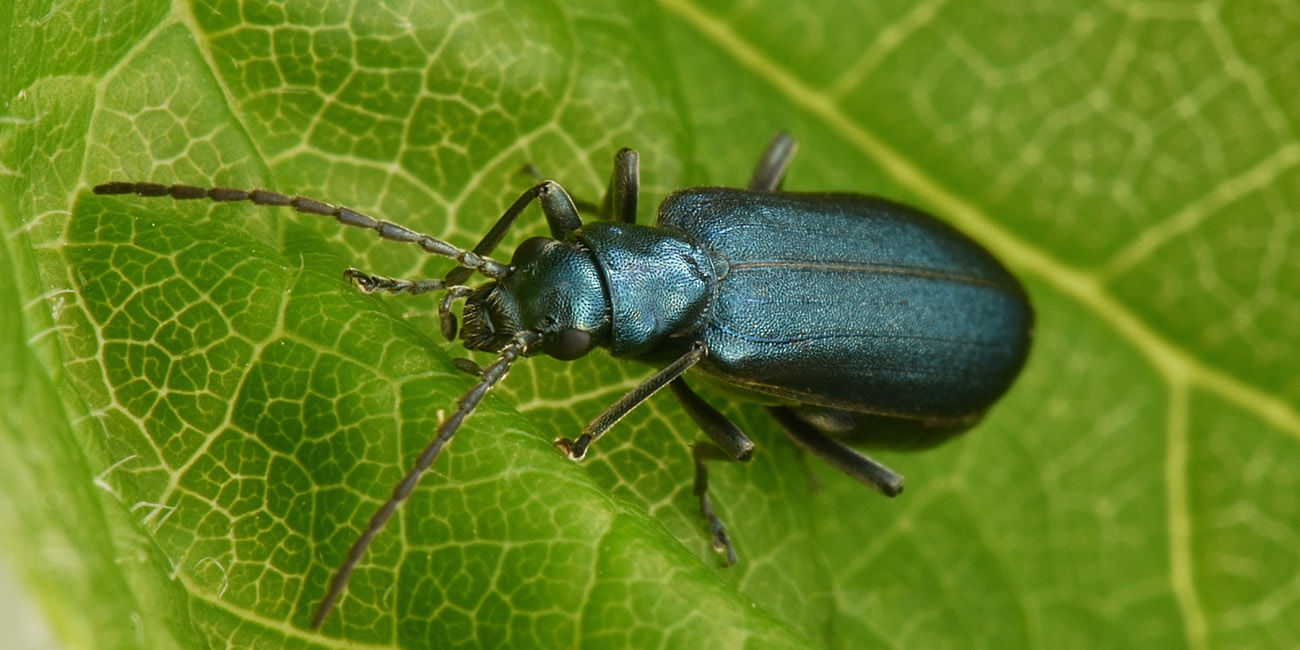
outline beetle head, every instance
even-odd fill
[[[495,352],[505,346],[518,331],[533,331],[542,334],[541,349],[557,359],[568,360],[579,358],[596,345],[608,345],[610,325],[608,298],[599,272],[589,252],[579,243],[536,237],[525,241],[516,250],[511,262],[514,272],[476,290],[467,297],[463,313],[464,326],[461,335],[465,348]]]

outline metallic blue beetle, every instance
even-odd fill
[[[374,230],[384,239],[412,243],[459,264],[445,279],[400,280],[349,269],[345,274],[363,290],[415,293],[446,291],[439,308],[444,336],[452,340],[458,327],[451,305],[464,298],[462,339],[465,348],[497,353],[496,361],[484,369],[464,359],[457,364],[480,377],[352,547],[318,609],[312,627],[322,625],[371,542],[477,405],[519,357],[544,352],[560,360],[576,359],[599,345],[615,356],[651,363],[662,369],[592,421],[577,438],[554,443],[574,460],[633,408],[666,385],[711,441],[694,445],[695,489],[715,547],[732,564],[736,556],[707,494],[706,461],[747,461],[755,446],[745,434],[690,389],[681,376],[695,366],[715,380],[760,397],[795,442],[842,471],[891,497],[902,491],[902,477],[843,442],[900,447],[930,446],[972,426],[1009,387],[1027,358],[1034,315],[1020,283],[982,247],[949,226],[917,210],[881,199],[847,194],[796,194],[778,190],[796,145],[782,133],[770,143],[746,189],[703,187],[675,191],[661,204],[655,226],[635,225],[639,183],[638,156],[628,148],[618,152],[607,196],[595,209],[603,220],[583,225],[574,202],[560,185],[546,180],[523,193],[472,251],[341,206],[272,192],[143,183],[111,183],[94,187],[95,193],[253,201],[336,218],[342,224]],[[532,200],[539,201],[553,236],[526,239],[507,264],[488,257]],[[463,284],[474,271],[492,280],[478,289]]]

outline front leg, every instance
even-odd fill
[[[490,255],[513,226],[524,209],[534,200],[538,201],[549,226],[553,238],[564,241],[568,240],[583,226],[575,204],[565,189],[554,181],[546,180],[528,189],[512,204],[474,248],[473,252],[480,256]],[[468,278],[470,273],[461,268],[451,270],[444,279],[447,285],[462,285]]]
[[[635,223],[639,194],[639,154],[630,148],[625,147],[616,153],[613,171],[605,193],[599,206],[580,199],[574,199],[575,205],[581,210],[594,212],[600,220],[613,220],[625,223]],[[541,182],[546,179],[540,170],[530,163],[521,170]]]

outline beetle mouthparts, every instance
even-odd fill
[[[517,320],[509,314],[495,282],[476,290],[467,297],[462,316],[463,325],[460,337],[467,349],[497,352],[508,343],[519,328]]]

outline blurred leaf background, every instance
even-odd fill
[[[1300,646],[1300,394],[1295,334],[1299,329],[1300,6],[1291,1],[1197,2],[589,2],[135,2],[129,6],[19,1],[0,14],[0,132],[0,548],[6,624],[19,644],[61,647],[815,647],[1286,648]],[[974,433],[925,454],[878,454],[908,477],[909,492],[887,501],[793,451],[760,410],[707,393],[761,445],[751,464],[714,469],[711,490],[743,559],[736,568],[717,568],[690,496],[690,423],[669,398],[653,398],[575,465],[550,449],[650,372],[597,354],[572,364],[530,359],[487,401],[373,548],[340,608],[319,635],[305,626],[344,550],[471,379],[452,369],[429,299],[379,298],[350,291],[340,272],[349,265],[395,276],[440,276],[447,264],[312,217],[271,210],[90,196],[92,184],[123,179],[270,188],[339,202],[468,246],[531,181],[517,170],[531,161],[578,196],[598,198],[618,147],[638,148],[643,166],[642,222],[665,193],[681,185],[742,184],[772,132],[789,130],[801,143],[786,188],[874,193],[928,208],[985,243],[1026,281],[1038,312],[1036,348],[1021,381]],[[535,210],[507,243],[545,231]]]

